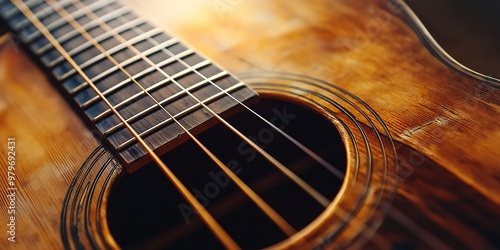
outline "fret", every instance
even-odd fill
[[[69,51],[68,54],[76,58],[83,57],[87,56],[88,59],[79,61],[80,63],[84,63],[92,58],[101,54],[99,50],[93,46],[91,42],[85,39],[85,42],[80,44]],[[139,18],[131,22],[123,25],[117,28],[117,31],[120,32],[126,30],[135,25],[142,25],[145,21]],[[108,40],[116,40],[112,38],[110,34],[103,34],[98,36],[94,39],[96,42],[103,43]],[[61,55],[48,66],[52,67],[66,60]],[[97,52],[94,53],[88,53],[89,50],[93,50]],[[84,55],[89,54],[91,55]],[[78,36],[81,37],[81,35]]]
[[[198,71],[201,75],[205,76],[210,75],[217,74],[217,73],[222,71],[223,70],[213,64],[211,65],[207,65],[209,66],[199,69]]]
[[[18,33],[17,34],[18,38],[19,38],[24,41],[26,41],[29,36],[33,33],[38,31],[36,27],[30,23],[27,19],[23,18],[21,21],[13,26],[13,30]],[[48,22],[45,20],[49,19],[54,12],[44,8],[48,5],[44,2],[40,2],[35,6],[31,7],[36,16],[42,20],[42,22]]]
[[[110,13],[108,13],[101,17],[105,22],[109,21],[118,17],[119,16],[124,15],[131,12],[130,11],[127,7],[123,7],[121,8],[116,10]],[[65,43],[66,42],[70,39],[80,34],[77,30],[73,30],[58,38],[57,41],[61,44]],[[98,25],[98,21],[96,20],[92,20],[92,21],[82,26],[86,30],[92,29]],[[45,46],[39,49],[36,53],[40,55],[46,53],[48,50],[53,48],[54,47],[50,43]],[[138,21],[137,20],[133,20],[130,22],[134,23]],[[144,22],[146,21],[140,20]],[[122,24],[125,25],[127,24]]]
[[[138,36],[131,39],[130,42],[133,44],[147,38],[148,37],[156,34],[162,32],[161,29],[156,29],[152,30],[143,34],[138,35]],[[85,68],[91,65],[96,63],[96,62],[105,58],[105,54],[101,53],[97,54],[99,55],[94,56],[89,60],[85,62],[80,65],[81,68]],[[107,51],[107,53],[111,55],[127,47],[124,44],[120,44]],[[63,76],[63,79],[65,79],[69,76],[76,73],[76,70],[72,70],[67,73],[67,75]],[[118,69],[117,65],[114,67],[110,69]],[[106,75],[104,73],[103,71],[102,75]],[[171,41],[175,43],[175,40]],[[133,57],[137,59],[139,58],[137,57]]]
[[[19,23],[26,18],[20,13],[17,15],[12,16],[8,21],[7,19],[7,23],[11,28],[18,23]]]
[[[172,123],[167,126],[161,127],[157,125],[163,122],[164,121],[169,120],[170,116],[162,109],[159,109],[147,116],[140,119],[133,123],[129,123],[132,128],[144,139],[150,136],[160,138],[162,137],[171,139],[174,134],[162,135],[155,133],[149,133],[146,131],[155,132],[159,132],[163,129],[170,130],[176,130],[178,136],[183,135],[183,131],[176,123]],[[116,150],[120,145],[122,145],[134,137],[129,135],[128,130],[122,129],[111,135],[105,135],[108,140],[113,146]],[[182,104],[185,102],[195,106],[196,102],[187,96],[171,105]],[[201,118],[201,116],[197,122],[204,122],[211,117]],[[179,117],[178,121],[182,123],[182,119],[186,119],[188,117],[184,116],[183,117]],[[187,114],[191,114],[200,110],[195,110]],[[155,125],[157,129],[151,130]],[[163,107],[168,109],[168,106]],[[153,149],[155,146],[151,145]],[[184,108],[188,108],[188,106]]]
[[[176,98],[180,95],[184,95],[187,94],[175,85],[164,85],[167,83],[171,83],[170,79],[157,78],[158,76],[154,74],[150,74],[150,75],[138,80],[143,86],[148,86],[145,91],[151,92],[155,91],[159,88],[163,88],[163,87],[171,89],[171,93],[168,97],[164,98],[162,102],[167,102]],[[140,92],[118,104],[114,107],[118,110],[122,109],[133,108],[133,104],[139,101],[140,98],[151,99],[146,96],[144,92]],[[191,91],[205,85],[209,83],[209,81],[213,81],[223,77],[223,76],[227,76],[227,72],[221,72],[219,75],[215,75],[196,84],[187,89],[187,91]],[[109,109],[95,117],[92,121],[95,123],[99,122],[107,117],[113,113]],[[128,113],[132,114],[143,111],[135,109]],[[154,84],[142,84],[149,81],[157,83]],[[155,80],[150,80],[150,78],[157,79],[164,79],[158,82]],[[127,113],[121,115],[126,118],[128,117]],[[123,124],[119,125],[122,126]],[[174,87],[174,89],[171,88]]]
[[[119,103],[124,102],[122,101],[129,98],[132,96],[137,93],[141,91],[141,90],[138,86],[134,84],[131,84],[124,87],[115,93],[111,95],[106,97],[110,104],[114,106],[114,107]],[[95,118],[95,116],[104,112],[110,108],[100,99],[99,102],[98,102],[91,106],[84,109],[86,114],[91,120]]]
[[[52,49],[42,54],[40,54],[40,59],[44,66],[48,68],[53,68],[49,66],[53,61],[60,57],[61,55],[56,49]],[[31,46],[29,47],[36,51],[36,48],[34,48]]]
[[[18,9],[9,1],[0,1],[0,13],[7,21],[7,19],[11,19],[15,14],[20,14],[22,15]]]
[[[192,67],[196,65],[205,60],[205,59],[200,56],[200,55],[196,53],[193,53],[187,56],[182,57],[182,60],[190,67]]]
[[[211,64],[206,67],[201,68],[201,70],[197,72],[199,77],[203,76],[217,74],[215,73],[220,72],[222,71],[218,68]],[[167,77],[172,74],[172,73],[168,71],[172,70],[176,72],[183,69],[177,67],[173,67],[173,65],[169,65],[169,67],[161,67],[161,72]],[[167,53],[171,53],[169,54],[174,55],[177,53],[175,51],[165,50],[163,50]],[[186,87],[185,83],[177,79],[177,83],[184,87]],[[179,66],[187,64],[181,60],[178,60],[179,64],[177,65]],[[194,73],[198,69],[193,69]],[[156,65],[156,69],[160,67]],[[153,42],[157,43],[157,42],[153,40]],[[183,49],[185,48],[181,48],[181,50]],[[136,28],[139,29],[140,31],[140,28]],[[150,63],[152,63],[151,60]]]
[[[127,119],[127,122],[131,123],[135,122],[140,119],[142,119],[150,114],[159,110],[159,106],[154,103],[147,108],[139,112],[136,110],[130,113],[136,114]],[[171,107],[173,102],[182,98],[186,98],[187,93],[183,91],[181,92],[174,92],[166,98],[159,102],[161,106],[170,105]],[[200,89],[206,88],[209,82],[215,80],[224,76],[229,76],[225,71],[222,75],[213,76],[212,78],[203,80],[203,81],[193,85],[187,91],[191,92],[195,92]],[[123,128],[123,124],[118,123],[113,127],[106,130],[105,134],[110,135],[114,133]],[[169,110],[171,114],[176,114],[180,112],[185,112],[189,111],[198,106],[194,106],[190,108],[183,108],[188,111],[177,110],[174,112],[171,110]],[[229,91],[233,91],[232,87],[237,85],[235,84],[227,89]],[[215,95],[210,98],[216,97],[221,95]],[[208,98],[205,100],[208,101],[212,99]],[[200,105],[196,101],[195,104]]]
[[[25,5],[30,8],[34,8],[32,7],[39,3],[44,1],[36,0],[27,0],[23,2],[25,3]]]
[[[58,81],[60,81],[61,80],[63,75],[70,70],[74,69],[73,68],[68,62],[66,62],[54,68],[53,67],[52,72],[53,74]]]
[[[41,20],[43,24],[49,23],[53,20],[49,20],[49,16],[53,15],[57,11],[55,9],[50,6],[44,1],[40,1],[38,7],[42,7],[44,8],[40,10],[36,10],[33,6],[31,7],[28,6],[33,12],[37,19]],[[14,30],[20,30],[24,29],[27,25],[32,25],[30,21],[27,19],[23,19],[23,20],[14,26],[13,27]],[[61,6],[66,7],[71,4],[72,4],[74,0],[62,0],[64,1],[60,1]]]
[[[83,72],[91,79],[96,79],[92,82],[95,82],[99,80],[101,80],[96,77],[104,70],[114,67],[115,65],[112,61],[106,58],[107,59],[103,59],[96,63],[90,65],[84,68],[82,68]],[[63,80],[67,79],[67,73],[63,76],[61,76],[61,80]]]
[[[115,107],[128,122],[135,122],[135,120],[141,118],[160,108],[153,102],[151,102],[149,97],[143,96],[143,92],[140,93],[142,99],[136,99],[141,97],[133,96],[133,100],[127,100],[115,106]],[[106,135],[115,132],[124,126],[112,116],[109,118],[103,118],[112,114],[109,109],[97,116],[93,121],[102,132],[106,131]],[[173,84],[169,84],[164,87],[170,90],[166,92],[164,91],[163,95],[156,98],[163,105],[170,103],[180,98],[186,97],[187,93]],[[207,86],[211,82],[215,82],[230,77],[227,72],[222,72],[191,86],[187,91],[194,92]],[[148,103],[149,108],[143,111],[143,105],[140,104]],[[146,91],[155,93],[153,88],[151,88]],[[163,85],[163,81],[159,83]],[[176,106],[182,106],[181,104]]]
[[[105,55],[92,45],[92,41],[86,41],[86,42],[73,49],[68,52],[68,54],[74,57],[78,57],[78,55],[85,54],[84,51],[87,51],[88,55],[83,55],[89,57],[89,59],[82,63],[80,67],[85,68],[106,57]],[[126,24],[119,29],[119,32],[124,31],[136,25],[140,25],[146,21],[139,19],[135,20],[137,21]],[[112,39],[110,34],[105,34],[98,35],[94,40],[97,42],[101,42],[107,39]],[[139,36],[136,39],[132,39],[134,43],[146,37],[150,34],[153,34],[157,32],[162,32],[159,30],[155,30]],[[50,63],[48,67],[52,67],[59,64],[65,60],[61,54],[60,57]],[[67,74],[62,77],[63,80],[76,73],[76,70],[72,70],[67,72]],[[122,43],[111,52],[119,50],[125,48]],[[95,53],[88,53],[88,49],[96,51]]]
[[[81,75],[77,74],[76,75],[62,82],[62,86],[70,96],[72,96],[71,91],[72,90],[78,86],[84,81],[85,81]]]
[[[46,25],[46,28],[50,31],[52,31],[64,25],[69,25],[64,18],[61,17],[50,23]],[[107,5],[111,3],[116,2],[116,0],[106,0],[102,1],[96,1],[86,6],[89,8],[95,10],[106,6]],[[30,43],[42,36],[41,32],[37,31],[27,38],[27,39],[26,43]],[[77,10],[74,14],[75,19],[87,14],[89,14],[82,10]]]
[[[43,47],[50,43],[45,37],[42,37],[29,44],[28,45],[28,46],[33,53],[36,54],[36,51],[42,47]]]
[[[127,116],[127,113],[134,114],[127,119],[127,122],[133,122],[149,114],[159,108],[157,105],[155,105],[143,110],[133,110],[123,113],[124,117],[128,117]],[[189,87],[186,90],[191,92],[203,87],[210,83],[210,81],[214,81],[224,76],[228,76],[227,72],[222,72],[219,74],[211,77]],[[172,94],[167,97],[162,99],[159,103],[163,105],[178,99],[183,96],[188,94],[184,91],[172,91]],[[144,96],[144,92],[137,94],[126,100],[116,105],[115,108],[120,109],[124,106],[133,102]],[[112,114],[111,110],[109,109],[94,118],[93,122],[97,123],[106,117]],[[105,131],[106,134],[111,134],[115,132],[119,129],[123,128],[123,124],[119,123]],[[150,92],[155,91],[158,87],[162,87],[165,83],[170,82],[164,80],[150,87],[147,91]]]
[[[87,61],[94,56],[101,53],[91,44],[90,40],[85,42],[86,43],[81,44],[74,48],[66,53],[74,58],[78,59],[79,56],[88,56],[89,59],[83,61]],[[134,25],[139,25],[145,22],[145,20],[139,18],[126,24],[124,24],[117,29],[118,32],[128,29]],[[65,61],[64,57],[57,52],[58,56],[56,60],[51,61],[48,67],[52,67]],[[95,38],[95,41],[100,42],[107,39],[110,39],[111,35],[109,34],[103,34]],[[88,53],[88,55],[84,55],[84,51],[89,50],[93,50],[98,51],[95,53]]]
[[[199,75],[204,76],[216,74],[222,71],[220,68],[213,66],[215,65],[210,64],[209,66],[205,67],[198,71]],[[171,75],[163,68],[162,69],[162,70],[165,74],[166,72],[165,76]],[[170,51],[170,53],[174,54],[179,53],[174,50],[169,49]],[[182,85],[184,87],[186,87],[186,84],[185,84],[181,81],[178,80],[178,83]],[[177,72],[180,69],[176,69]],[[166,70],[173,68],[171,67]],[[193,70],[196,71],[197,69]],[[165,52],[167,52],[166,50]],[[189,86],[188,84],[187,86]],[[220,85],[219,87],[221,87]]]
[[[207,104],[215,100],[226,94],[223,92],[219,92],[219,93],[208,98],[200,102],[196,102],[191,106],[187,108],[182,109],[181,111],[177,113],[171,112],[172,116],[176,119],[180,119],[184,117],[193,113],[197,109],[201,109],[201,103]],[[153,134],[162,128],[170,124],[174,124],[174,120],[171,117],[161,120],[157,123],[153,123],[155,125],[140,133],[139,135],[144,138]],[[117,151],[122,151],[136,143],[134,136],[128,140],[116,146]],[[238,89],[242,85],[237,85],[233,87]],[[105,134],[108,135],[108,133]]]
[[[111,104],[115,107],[116,107],[116,105],[130,98],[138,93],[142,92],[141,88],[135,84],[128,84],[119,90],[107,96],[106,97]],[[95,117],[91,117],[92,120]]]
[[[122,86],[131,82],[131,79],[127,79],[123,81],[118,83],[111,88],[102,93],[105,95],[107,95],[113,91],[117,89],[122,87]],[[155,70],[154,66],[149,68],[133,76],[131,76],[135,79],[137,79]],[[86,87],[88,83],[84,82],[72,91],[71,90],[70,94],[80,91]],[[165,65],[170,63],[175,60],[175,56],[165,60],[164,62],[160,63],[160,65]],[[188,72],[179,72],[179,75],[181,75]],[[92,81],[96,81],[100,79],[94,78],[96,79],[91,79]],[[204,65],[199,65],[202,66]]]
[[[73,97],[73,98],[78,106],[80,106],[87,101],[92,98],[96,96],[98,96],[97,95],[93,89],[90,88],[83,91],[82,91]]]
[[[126,83],[123,85],[111,92],[107,91],[117,85],[115,84],[121,82],[123,82],[130,78],[124,72],[120,70],[116,70],[95,82],[94,83],[102,93],[106,92],[107,93],[102,95],[106,96],[110,96],[114,94],[120,90],[121,89],[127,87]],[[83,107],[86,104],[82,104],[82,109]]]
[[[24,15],[16,8],[14,4],[9,1],[0,1],[0,12],[4,18],[5,20],[9,20],[13,19],[15,15],[22,16]],[[33,7],[38,4],[43,3],[43,1],[28,1],[24,3],[30,8],[34,8]],[[13,26],[20,22],[16,22],[10,26],[13,30]]]
[[[97,81],[98,81],[114,72],[118,71],[118,67],[114,65],[114,67],[108,69],[104,71],[94,79],[92,80]],[[165,42],[165,43],[158,46],[158,48],[153,48],[149,51],[145,52],[146,55],[158,50],[162,47],[177,42],[177,39],[172,39],[169,41]],[[120,63],[120,66],[125,66],[130,64],[140,59],[140,55],[135,55],[137,56],[132,57],[127,60]],[[87,87],[87,83],[83,81],[80,85],[71,90],[70,91],[71,94],[74,94],[86,87]],[[191,50],[190,50],[182,53],[177,56],[181,57],[195,52]],[[176,58],[171,58],[164,62],[167,63],[175,59]],[[115,87],[120,87],[121,80],[118,84],[114,83],[114,85],[118,85]]]
[[[80,65],[90,60],[100,53],[100,52],[97,47],[92,46],[80,52],[73,55],[72,54],[72,59],[77,63],[79,64],[79,67],[83,69]],[[83,40],[86,42],[89,41],[84,37],[80,35],[75,39],[72,39],[72,42],[68,42],[63,45],[64,46],[68,47],[72,45],[78,46],[76,41]],[[62,60],[61,62],[55,65],[50,64],[51,68],[55,68],[59,65],[67,62],[66,60]],[[69,76],[63,76],[64,81]],[[59,58],[63,55],[59,54]],[[70,70],[72,71],[68,71],[68,72],[72,72],[75,70]]]
[[[101,101],[92,107],[92,108],[85,110],[84,114],[85,113],[88,118],[93,117],[97,114],[99,114],[103,112],[108,109],[109,109],[108,105],[103,101],[101,99]],[[108,119],[103,122],[103,124],[95,124],[100,133],[103,134],[105,130],[101,128],[102,125],[111,126],[113,125],[108,125],[108,123],[113,122],[112,124],[119,123],[121,123],[121,121],[115,114]]]
[[[127,78],[123,81],[119,83],[104,91],[103,90],[103,94],[106,96],[114,92],[122,87],[126,84],[129,84],[132,80]],[[181,77],[191,72],[187,69],[182,71],[181,71],[165,79],[165,81],[170,81],[179,77]],[[154,68],[156,67],[150,67],[132,76],[132,78],[137,79],[146,74],[156,69]],[[84,109],[89,106],[94,104],[95,102],[99,100],[100,99],[94,98],[85,103],[82,107]],[[195,68],[203,67],[211,63],[207,60],[204,61],[199,63],[200,64],[195,65]],[[172,57],[167,59],[159,65],[165,64],[168,64],[176,60],[177,58]],[[143,86],[147,89],[155,89],[153,88],[148,88],[147,86]],[[185,52],[193,53],[193,51],[187,51]],[[142,92],[138,94],[144,94],[144,92]]]
[[[221,89],[225,89],[230,87],[239,82],[239,80],[233,77],[229,76],[227,77],[222,77],[214,80],[213,83],[215,85],[221,88]],[[217,75],[220,74],[219,72]],[[223,70],[222,74],[224,72]]]
[[[141,55],[148,56],[161,51],[163,48],[168,47],[175,44],[179,42],[177,38],[171,38],[171,39],[146,50],[142,51],[141,54],[135,55],[120,63],[120,65],[124,66],[130,64],[130,63],[135,61],[141,59]],[[179,58],[181,58],[187,55],[194,53],[194,51],[192,50],[187,50],[180,53],[173,57],[169,57],[173,59],[170,60],[173,60]],[[166,54],[163,54],[163,59],[165,59]]]

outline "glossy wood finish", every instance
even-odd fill
[[[481,83],[445,66],[428,51],[411,28],[382,0],[361,3],[349,0],[296,2],[286,1],[200,1],[166,1],[144,6],[138,1],[129,1],[137,10],[154,19],[222,66],[245,80],[259,92],[307,103],[331,119],[343,119],[347,122],[348,118],[325,100],[336,100],[334,86],[353,94],[374,111],[380,116],[394,140],[399,163],[398,181],[393,202],[388,196],[384,200],[394,205],[375,234],[384,239],[385,247],[442,248],[443,244],[451,248],[461,247],[486,249],[498,247],[498,227],[500,200],[500,157],[499,90]],[[63,199],[71,180],[81,165],[97,144],[88,131],[28,59],[5,41],[0,56],[2,108],[2,140],[10,135],[18,138],[18,184],[22,204],[19,208],[18,245],[2,240],[0,246],[26,249],[34,243],[41,248],[61,248],[59,232],[59,218]],[[389,134],[380,126],[374,126],[365,119],[352,107],[342,104],[348,111],[353,112],[370,140],[377,139],[375,131],[385,135],[384,144]],[[357,216],[362,223],[381,216],[380,206],[372,206],[377,195],[370,195]],[[353,226],[322,246],[338,247],[360,236]],[[380,192],[376,185],[381,183],[381,172],[375,172],[374,185],[369,194]],[[300,86],[316,93],[325,93],[331,99],[322,99],[312,94],[299,91]],[[226,2],[226,9],[214,9],[214,3]],[[371,236],[367,247],[380,247]],[[342,204],[347,207],[352,200],[344,195]],[[345,126],[355,132],[354,121]],[[290,72],[300,76],[281,73],[268,73],[268,71]],[[330,87],[330,94],[317,86]],[[1,208],[0,215],[6,219],[6,210]],[[5,187],[1,186],[1,195],[5,197]],[[356,155],[349,147],[349,157]],[[334,111],[334,115],[327,115],[328,110]],[[401,222],[401,214],[408,219]],[[355,172],[354,164],[348,170]],[[328,230],[328,223],[321,226]],[[353,137],[361,137],[358,131]]]

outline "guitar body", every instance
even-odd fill
[[[411,249],[444,248],[493,249],[500,247],[500,167],[500,100],[499,81],[465,70],[443,57],[441,53],[428,48],[405,20],[403,10],[382,0],[365,2],[348,0],[295,2],[285,1],[164,1],[145,6],[135,1],[128,1],[141,15],[147,15],[246,83],[265,99],[274,99],[304,107],[327,122],[340,136],[336,145],[343,145],[345,177],[334,201],[319,218],[315,227],[307,227],[297,235],[274,246],[291,248],[312,248],[316,246],[336,248],[378,248]],[[7,138],[15,138],[15,242],[7,240],[4,232],[0,242],[1,249],[28,249],[34,246],[40,249],[119,247],[123,243],[115,238],[114,226],[109,221],[113,186],[122,178],[131,178],[106,149],[48,80],[38,66],[11,40],[4,39],[0,49],[0,134],[2,159],[8,156]],[[2,160],[0,172],[1,220],[3,225],[10,223],[6,197],[10,195],[6,162]],[[317,130],[315,123],[305,123],[304,130]],[[155,241],[141,246],[158,247]],[[142,214],[151,211],[145,207]]]

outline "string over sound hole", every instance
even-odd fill
[[[130,175],[126,174],[115,183],[111,191],[107,208],[108,224],[115,239],[123,248],[136,247],[159,248],[163,247],[182,248],[222,247],[217,240],[192,209],[153,163]],[[344,145],[338,132],[333,124],[316,113],[292,103],[271,99],[263,99],[252,108],[277,127],[312,151],[341,173],[341,178],[301,149],[277,130],[259,119],[249,112],[243,111],[227,120],[235,127],[329,201],[333,200],[341,187],[346,164],[346,154]],[[254,203],[241,190],[234,182],[193,143],[189,141],[162,156],[163,160],[240,246],[246,249],[267,247],[282,241],[289,237]],[[297,231],[307,226],[324,211],[325,205],[321,203],[279,170],[265,157],[260,154],[223,125],[219,124],[197,136],[215,155]]]

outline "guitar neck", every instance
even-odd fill
[[[69,1],[33,1],[25,3],[1,1],[0,15],[19,40],[41,63],[53,78],[55,83],[83,115],[99,136],[117,155],[128,171],[134,171],[148,161],[145,150],[98,93],[90,85],[95,85],[105,98],[144,140],[154,150],[162,154],[185,140],[184,131],[176,124],[175,119],[189,130],[200,131],[213,123],[213,116],[201,107],[207,105],[218,114],[224,114],[236,107],[241,102],[246,102],[258,95],[231,75],[183,44],[176,38],[166,34],[143,19],[138,17],[128,8],[115,1],[86,1],[78,2]]]

